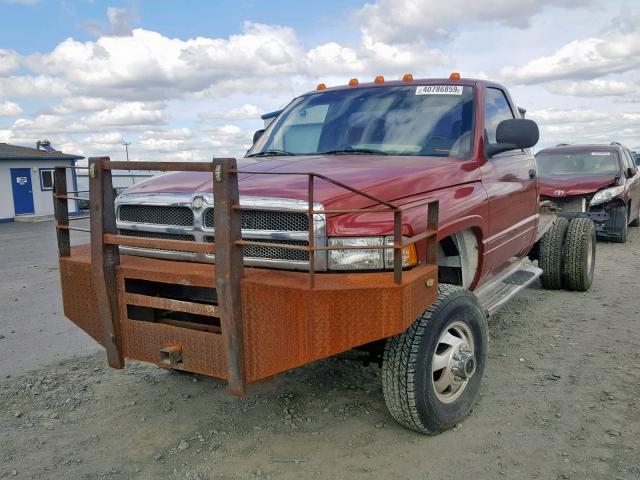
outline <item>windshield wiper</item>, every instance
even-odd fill
[[[248,155],[247,156],[247,157],[270,156],[295,156],[296,154],[284,150],[274,149],[270,149],[268,150],[264,150],[264,151]]]
[[[384,155],[388,155],[388,153],[380,150],[375,149],[363,148],[356,148],[346,147],[346,148],[327,151],[325,152],[320,152],[319,155],[347,154],[363,154]]]

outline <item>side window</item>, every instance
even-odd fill
[[[323,125],[329,108],[329,104],[318,104],[298,111],[288,117],[280,130],[281,132],[280,136],[275,138],[271,147],[297,153],[312,152],[317,151]]]
[[[624,166],[625,170],[629,168],[633,168],[635,167],[633,159],[629,151],[627,150],[623,150],[624,154]]]
[[[484,119],[485,129],[489,143],[496,143],[496,129],[499,123],[503,120],[514,118],[513,112],[503,91],[495,88],[488,88],[485,90],[484,109]]]

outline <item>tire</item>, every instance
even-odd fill
[[[580,291],[587,291],[590,287],[593,280],[595,265],[596,241],[596,232],[595,227],[591,219],[587,218],[574,218],[569,224],[567,232],[564,251],[563,274],[563,282],[567,290]]]
[[[403,333],[387,340],[383,357],[382,387],[386,404],[393,418],[404,427],[422,433],[434,435],[453,427],[467,416],[478,395],[486,360],[488,330],[486,317],[475,296],[461,287],[441,283],[438,299]],[[442,388],[452,376],[451,365],[467,368],[470,363],[453,359],[453,354],[459,350],[463,338],[468,341],[476,369],[466,380],[460,381],[453,379],[448,390]],[[446,366],[440,370],[432,371],[437,351]],[[440,393],[436,388],[436,379],[439,383]]]
[[[606,231],[610,233],[608,237],[609,240],[615,243],[626,243],[628,230],[628,210],[626,205],[611,207],[608,221],[607,222]]]
[[[568,218],[557,217],[552,226],[543,236],[539,242],[538,266],[543,270],[540,280],[542,287],[547,289],[554,290],[563,288],[562,279],[563,250],[566,234],[569,224]]]

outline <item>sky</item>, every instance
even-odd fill
[[[250,146],[253,132],[261,127],[260,115],[283,107],[294,97],[313,89],[319,81],[329,86],[345,84],[352,76],[370,82],[377,74],[395,80],[410,72],[416,78],[448,77],[455,70],[464,77],[490,79],[506,85],[518,105],[527,108],[527,116],[537,121],[542,132],[538,148],[563,143],[608,143],[615,140],[640,150],[640,3],[635,0],[598,1],[586,0],[370,0],[325,0],[321,2],[278,0],[181,0],[100,1],[96,0],[0,0],[0,142],[29,146],[48,138],[54,147],[68,153],[124,159],[124,142],[129,142],[130,160],[208,160],[213,156],[242,156]]]

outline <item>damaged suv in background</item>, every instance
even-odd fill
[[[640,174],[630,151],[624,145],[614,142],[609,145],[574,145],[562,144],[555,147],[541,150],[536,156],[539,174],[541,200],[550,200],[558,207],[560,215],[570,217],[586,215],[593,219],[599,237],[616,242],[626,243],[628,226],[638,226],[640,222]]]

